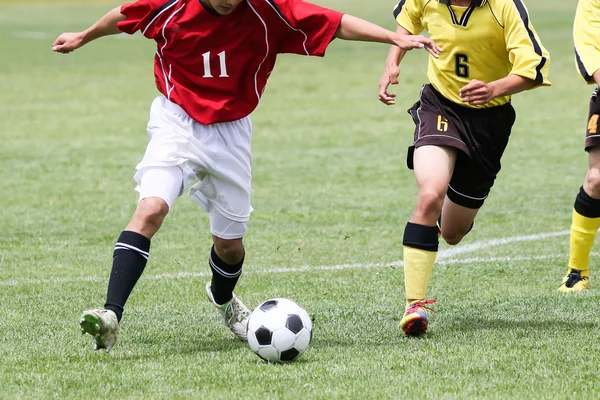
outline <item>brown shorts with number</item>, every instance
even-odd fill
[[[586,130],[585,151],[589,151],[592,147],[600,147],[600,130],[598,125],[600,114],[600,103],[599,94],[600,88],[596,88],[593,93],[591,97],[590,103],[589,110],[588,122]]]
[[[468,208],[477,209],[481,207],[488,195],[501,168],[501,158],[506,147],[516,116],[514,109],[510,103],[499,106],[481,109],[476,109],[459,105],[445,98],[429,83],[422,88],[419,100],[408,111],[416,125],[413,146],[409,147],[407,162],[408,168],[413,169],[413,149],[427,145],[450,147],[458,149],[455,168],[449,184],[447,195],[454,203]]]

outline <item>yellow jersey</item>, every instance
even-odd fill
[[[413,34],[419,34],[424,30],[428,31],[431,38],[444,50],[438,59],[430,56],[428,67],[428,78],[432,85],[446,98],[454,102],[467,107],[482,108],[501,105],[510,101],[510,96],[499,97],[484,105],[472,106],[461,101],[459,90],[473,79],[489,82],[503,78],[510,74],[518,75],[535,81],[538,85],[549,85],[548,76],[550,61],[549,54],[542,44],[531,23],[527,9],[522,0],[472,0],[468,7],[450,5],[448,0],[401,0],[394,9],[394,15],[398,24]]]
[[[596,71],[600,69],[600,0],[580,0],[577,7],[573,31],[576,63],[579,71],[584,80],[591,84],[595,83],[593,75]]]

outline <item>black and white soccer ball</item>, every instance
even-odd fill
[[[290,362],[296,360],[309,346],[312,336],[312,322],[307,312],[294,301],[283,298],[276,298],[265,301],[252,312],[248,322],[248,342],[252,350],[261,358],[269,362]]]

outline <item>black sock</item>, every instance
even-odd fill
[[[120,236],[115,245],[113,256],[113,264],[108,287],[107,299],[104,308],[115,312],[119,321],[121,320],[124,306],[135,285],[144,271],[149,254],[151,240],[142,235],[131,231],[123,231]]]
[[[231,300],[233,296],[233,291],[242,272],[242,266],[244,261],[244,257],[238,264],[232,265],[228,264],[219,258],[213,246],[211,249],[209,264],[212,271],[211,289],[214,299],[217,304],[222,305]]]

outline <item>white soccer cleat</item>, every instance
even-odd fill
[[[248,320],[251,312],[234,294],[231,300],[225,304],[219,305],[215,302],[209,281],[206,286],[207,295],[209,299],[217,309],[224,319],[226,325],[236,336],[238,338],[243,341],[247,341],[247,334]]]
[[[96,350],[104,349],[108,353],[117,341],[117,335],[119,326],[117,316],[113,311],[104,309],[92,309],[84,311],[79,322],[82,330],[82,334],[88,333],[93,337],[95,341],[93,349]]]

